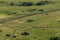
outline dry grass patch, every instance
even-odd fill
[[[0,19],[4,19],[9,17],[9,16],[2,13],[1,15],[0,13]]]

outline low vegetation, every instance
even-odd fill
[[[16,2],[18,3],[12,2],[8,3],[3,1],[0,1],[1,4],[3,4],[11,6],[40,6],[38,5],[42,6],[40,5],[52,4],[54,2],[48,1],[44,1],[36,2],[35,4],[31,2]]]
[[[51,0],[0,0],[0,40],[60,40],[60,1],[58,0],[53,0],[55,1]]]
[[[60,40],[60,38],[58,37],[54,37],[50,38],[50,40]]]

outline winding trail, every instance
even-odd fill
[[[59,11],[60,9],[53,9],[55,10],[51,10],[44,12],[43,12],[32,14],[27,15],[23,16],[18,16],[14,18],[9,18],[4,20],[0,20],[0,24],[8,22],[14,20],[27,17],[30,16],[32,16],[45,13],[57,11]]]

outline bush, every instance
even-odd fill
[[[35,10],[37,9],[33,9],[29,10],[26,11],[30,12],[37,11]]]
[[[31,22],[35,21],[30,19],[28,20],[27,21],[27,22]]]
[[[12,13],[15,14],[17,14],[17,12]]]
[[[36,4],[37,5],[42,5],[49,4],[49,1],[41,1]]]
[[[47,15],[49,14],[44,14]]]
[[[3,31],[1,30],[0,30],[1,33]]]
[[[0,1],[0,3],[6,3],[4,1]]]
[[[42,11],[43,12],[45,10],[41,9],[37,11]]]
[[[58,21],[59,22],[60,24],[60,21]]]
[[[60,38],[58,37],[51,37],[50,40],[60,40]]]
[[[34,4],[31,2],[22,2],[22,6],[32,6]]]
[[[24,12],[26,11],[21,11]]]
[[[22,32],[21,35],[29,35],[29,33],[27,32]]]
[[[5,35],[9,37],[10,35],[11,34],[7,34]]]
[[[15,6],[15,4],[16,3],[12,2],[11,1],[10,6]]]
[[[14,38],[16,38],[16,35],[13,35],[15,36],[11,36]]]

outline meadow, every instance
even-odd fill
[[[0,0],[0,40],[60,40],[60,0]],[[18,5],[23,2],[31,2],[34,4],[31,6],[32,5],[28,6],[24,6],[27,4],[23,5]],[[51,3],[47,4],[42,4],[41,6],[40,2],[43,1],[48,1]],[[38,1],[39,3],[37,6]],[[12,5],[10,4],[13,3]]]

